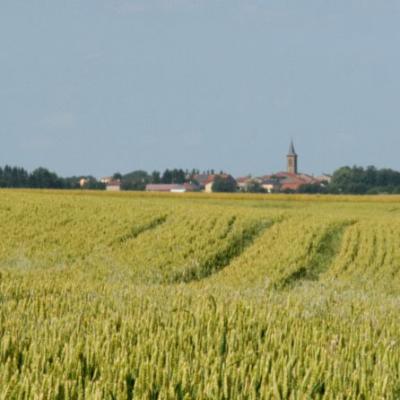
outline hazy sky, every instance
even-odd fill
[[[140,169],[152,170],[170,167],[224,169],[236,175],[265,173],[284,169],[290,138],[294,139],[302,171],[312,173],[329,172],[345,164],[374,165],[400,169],[400,4],[397,0],[292,0],[37,0],[0,0],[0,164],[21,165],[30,170],[42,165],[62,175],[83,174],[103,175]]]

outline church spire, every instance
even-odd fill
[[[296,154],[293,142],[293,140],[291,140],[289,148],[288,156],[295,156],[298,154]]]
[[[293,140],[291,140],[287,157],[287,169],[288,173],[294,174],[298,174],[298,156],[295,151],[294,147]]]

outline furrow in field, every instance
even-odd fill
[[[308,216],[289,218],[275,224],[254,240],[251,246],[246,249],[240,257],[236,258],[223,270],[200,283],[204,287],[218,285],[237,289],[266,288],[270,287],[283,288],[305,279],[315,280],[328,268],[338,251],[343,233],[351,221],[316,218]]]
[[[116,245],[114,238],[122,239],[122,243],[131,237],[136,236],[162,222],[164,217],[168,212],[168,207],[160,208],[156,206],[139,202],[132,205],[132,201],[124,199],[118,202],[105,198],[100,201],[94,197],[81,198],[79,202],[68,201],[62,197],[56,196],[49,198],[44,196],[40,202],[34,201],[36,197],[23,198],[19,201],[10,203],[8,212],[0,214],[0,265],[17,269],[21,271],[38,267],[53,268],[82,264],[87,265],[87,261],[96,259],[98,265],[102,258],[112,257],[113,247],[120,246],[120,239]]]
[[[115,239],[115,243],[123,243],[129,240],[131,240],[135,239],[141,234],[145,232],[156,228],[160,225],[166,222],[167,218],[167,215],[163,215],[155,217],[146,223],[142,224],[137,224],[133,226],[129,232],[121,236],[116,240]]]
[[[325,229],[327,230],[318,238],[317,238],[315,243],[310,244],[309,250],[312,256],[307,265],[300,266],[302,263],[299,264],[299,268],[276,284],[277,286],[283,288],[283,287],[292,286],[302,280],[318,280],[323,273],[327,271],[337,255],[341,245],[343,235],[345,231],[353,222],[348,221],[337,224],[333,224]]]
[[[133,281],[147,283],[161,283],[168,284],[202,279],[222,269],[230,263],[234,258],[239,256],[274,219],[264,212],[250,212],[246,210],[233,210],[216,207],[199,207],[195,209],[175,209],[164,223],[153,229],[145,231],[134,240],[125,241],[119,247],[114,249],[114,260],[126,273]]]
[[[373,220],[364,220],[349,228],[343,240],[343,246],[331,268],[323,277],[326,281],[340,280],[353,286],[372,287],[384,286],[387,290],[398,285],[400,260],[398,249],[400,240],[398,236],[398,222],[389,220],[385,221],[371,219]]]
[[[238,230],[228,237],[229,232],[233,229],[231,225],[227,230],[228,232],[223,234],[220,239],[227,239],[222,241],[221,242],[220,249],[215,252],[210,254],[208,258],[204,259],[200,264],[190,268],[185,269],[183,272],[172,273],[167,283],[188,282],[203,279],[221,270],[230,264],[231,261],[242,254],[254,241],[265,230],[272,225],[273,221],[262,221],[260,222],[254,222],[243,228]]]

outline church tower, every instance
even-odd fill
[[[290,144],[289,151],[287,157],[287,172],[290,173],[297,174],[298,172],[298,156],[295,151],[293,141],[293,139]]]

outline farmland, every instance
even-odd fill
[[[17,191],[0,191],[0,399],[395,399],[400,398],[400,209],[398,197],[324,197],[191,195],[99,194],[83,192]]]

